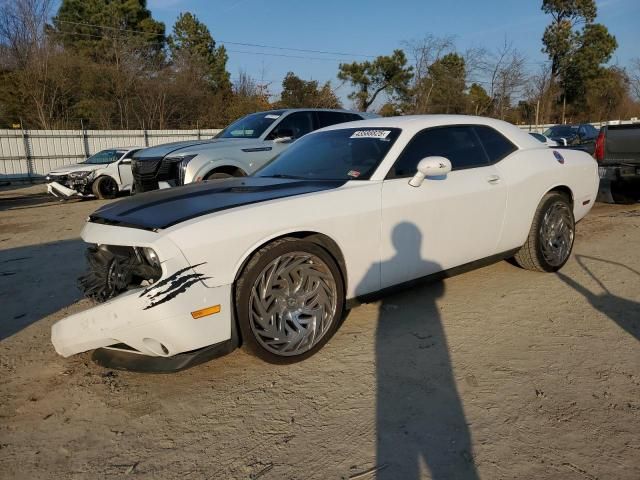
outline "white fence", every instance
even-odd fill
[[[633,118],[629,120],[616,120],[597,122],[592,122],[591,125],[598,129],[605,125],[633,124],[639,122],[638,118]],[[551,124],[529,125],[518,125],[519,128],[528,132],[542,133],[549,128],[557,124],[556,122]]]
[[[91,155],[103,149],[116,147],[139,146],[152,146],[175,141],[209,139],[221,130],[215,129],[195,130],[23,130],[0,129],[0,179],[35,179],[43,176],[53,169],[82,161]]]
[[[221,130],[213,129],[199,130],[22,130],[0,129],[0,179],[36,179],[42,177],[55,168],[79,162],[102,149],[117,147],[136,146],[152,146],[175,141],[209,139]],[[518,125],[523,130],[541,133],[553,124],[547,125]],[[633,123],[633,119],[629,121],[615,121],[607,123]],[[592,123],[597,128],[608,122]]]

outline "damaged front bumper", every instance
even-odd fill
[[[59,198],[65,198],[82,197],[86,195],[76,190],[67,187],[57,182],[52,182],[47,184],[47,192],[50,194]]]
[[[180,250],[169,239],[161,238],[154,242],[149,241],[157,234],[149,232],[120,227],[113,227],[88,223],[83,232],[83,240],[96,244],[98,238],[102,238],[105,244],[111,244],[110,240],[120,238],[119,245],[149,247],[156,251],[162,263],[162,276],[154,283],[145,287],[132,288],[83,312],[68,317],[55,323],[52,328],[52,343],[59,354],[66,357],[85,351],[105,347],[124,349],[132,353],[157,357],[169,357],[226,341],[231,338],[231,299],[232,291],[231,284],[209,288],[203,282],[203,276],[198,271],[198,265],[190,265]],[[198,316],[200,311],[211,311],[206,315]],[[121,241],[130,236],[132,241]]]

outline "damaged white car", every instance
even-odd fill
[[[143,147],[123,147],[103,150],[96,153],[80,163],[59,168],[51,172],[46,176],[47,188],[48,193],[60,198],[66,199],[76,197],[96,197],[100,199],[111,199],[116,197],[119,192],[131,191],[133,187],[133,177],[131,167],[131,156]]]
[[[96,348],[93,359],[112,368],[165,371],[176,370],[227,352],[240,344],[266,361],[284,363],[303,360],[319,350],[337,330],[345,308],[372,295],[427,277],[440,276],[496,259],[513,257],[521,267],[545,273],[559,270],[571,256],[576,224],[593,206],[599,183],[596,163],[586,152],[551,149],[509,123],[480,117],[429,115],[366,120],[336,125],[306,135],[250,177],[221,180],[146,193],[106,205],[91,215],[81,234],[88,247],[89,272],[80,279],[85,294],[103,303],[55,323],[51,338],[57,352],[65,357]]]

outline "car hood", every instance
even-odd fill
[[[169,155],[178,155],[182,156],[187,155],[198,154],[206,151],[215,150],[222,148],[239,148],[254,147],[263,143],[258,139],[230,139],[225,138],[221,139],[215,139],[196,141],[187,141],[170,143],[144,149],[135,154],[134,158],[138,160],[153,159],[163,158]]]
[[[67,174],[71,172],[86,171],[93,171],[101,169],[107,166],[109,164],[73,164],[75,165],[70,165],[58,168],[50,172],[49,175],[63,174]]]
[[[237,207],[275,199],[338,188],[346,183],[346,181],[321,181],[252,177],[242,177],[201,183],[139,194],[102,207],[89,217],[90,222],[152,230],[163,229],[199,216]]]

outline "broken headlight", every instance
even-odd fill
[[[69,173],[69,177],[77,179],[89,177],[88,176],[94,172],[90,171],[75,171],[77,172],[73,172]]]
[[[155,251],[149,247],[143,247],[139,250],[141,250],[144,257],[153,267],[160,268],[160,261]]]

